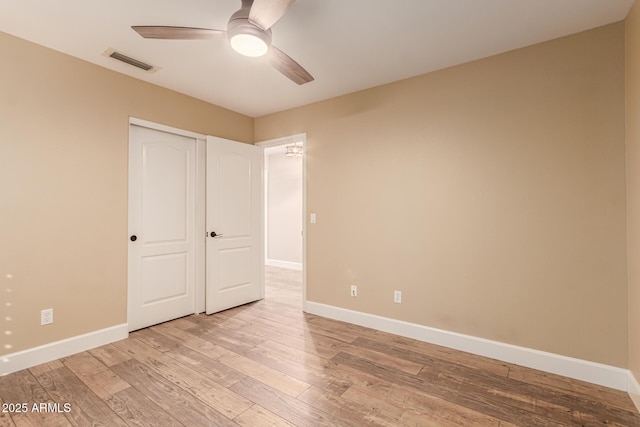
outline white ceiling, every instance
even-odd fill
[[[225,39],[177,41],[143,39],[131,29],[131,25],[168,25],[226,29],[227,19],[241,6],[238,0],[0,0],[0,30],[102,66],[209,102],[254,117],[260,116],[436,70],[603,25],[624,19],[634,0],[297,0],[281,20],[273,26],[273,44],[291,56],[315,77],[315,82],[299,86],[285,78],[263,60],[243,57],[232,51]],[[156,73],[147,73],[101,55],[107,48],[114,48],[128,55],[160,67]]]

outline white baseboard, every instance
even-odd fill
[[[483,356],[563,376],[588,382],[627,392],[629,371],[625,369],[518,346],[415,324],[314,302],[305,300],[305,312],[366,327]]]
[[[627,391],[635,406],[640,412],[640,385],[634,375],[629,370],[628,375],[628,387]]]
[[[122,324],[58,341],[37,347],[2,356],[0,356],[0,376],[4,375],[64,357],[127,338],[128,336],[128,324]]]
[[[272,259],[268,259],[265,261],[265,265],[270,266],[283,268],[295,270],[302,271],[302,263],[301,263],[286,261]]]

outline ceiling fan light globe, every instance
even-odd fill
[[[235,51],[245,56],[252,57],[260,57],[265,55],[269,49],[269,45],[261,38],[251,34],[242,33],[232,36],[229,41],[232,47]]]
[[[249,11],[245,9],[241,9],[232,16],[227,25],[227,37],[232,48],[237,52],[245,56],[254,57],[264,56],[269,50],[271,46],[272,35],[271,30],[264,30],[251,23],[244,15]]]

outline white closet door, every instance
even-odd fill
[[[213,313],[264,298],[263,187],[263,150],[259,147],[214,137],[207,137],[207,184],[206,221],[207,232],[206,255],[206,314]]]
[[[129,329],[134,330],[190,314],[195,313],[196,232],[196,139],[134,125],[130,125],[129,190],[129,284],[128,319]]]

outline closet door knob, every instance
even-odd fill
[[[135,235],[131,235],[130,238],[131,241],[134,242],[137,240],[137,236]]]

